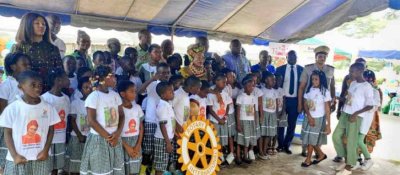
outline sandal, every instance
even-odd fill
[[[308,165],[306,162],[302,162],[301,165],[301,167],[305,167],[305,168],[310,166],[314,163],[310,162]]]
[[[326,159],[327,159],[327,155],[325,154],[323,158],[320,160],[315,160],[311,163],[314,164],[315,164],[315,165],[320,163],[322,161]]]

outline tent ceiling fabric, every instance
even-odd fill
[[[153,33],[170,35],[173,33],[179,36],[193,36],[206,34],[212,38],[227,40],[238,38],[250,43],[256,40],[263,39],[272,41],[293,42],[307,38],[333,28],[356,18],[388,7],[389,0],[293,0],[287,1],[275,0],[157,0],[43,0],[0,0],[0,15],[21,17],[23,13],[30,11],[59,14],[63,15],[63,24],[81,27],[111,29],[135,32],[148,27]]]

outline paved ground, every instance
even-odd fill
[[[278,155],[270,160],[264,161],[257,161],[247,167],[240,167],[234,166],[221,169],[223,170],[217,174],[226,175],[240,175],[244,174],[265,175],[328,175],[335,174],[334,168],[337,164],[332,161],[332,159],[335,155],[335,151],[332,144],[331,137],[328,145],[323,147],[323,150],[328,154],[328,159],[315,166],[311,166],[307,168],[303,168],[299,165],[305,159],[298,154],[302,151],[299,145],[295,145],[292,150],[295,154],[291,155],[287,155],[283,153],[278,154]],[[352,173],[358,175],[400,175],[400,121],[400,117],[388,116],[381,116],[381,129],[383,136],[382,140],[378,141],[374,151],[372,157],[375,162],[374,166],[367,172],[358,172]],[[336,126],[337,122],[334,118],[332,121],[332,126]]]

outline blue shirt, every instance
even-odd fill
[[[250,63],[243,55],[235,56],[230,52],[228,52],[228,53],[222,56],[226,64],[226,67],[234,72],[237,76],[237,77],[238,82],[242,82],[241,81],[250,71]]]
[[[258,64],[251,66],[251,70],[252,72],[259,71],[261,68],[262,67]],[[275,67],[272,65],[267,65],[266,70],[272,73],[273,74],[275,74]],[[262,71],[264,71],[263,69]]]

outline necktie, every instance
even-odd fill
[[[290,81],[289,94],[292,95],[293,95],[294,91],[294,71],[293,67],[295,66],[291,65],[290,77]]]

